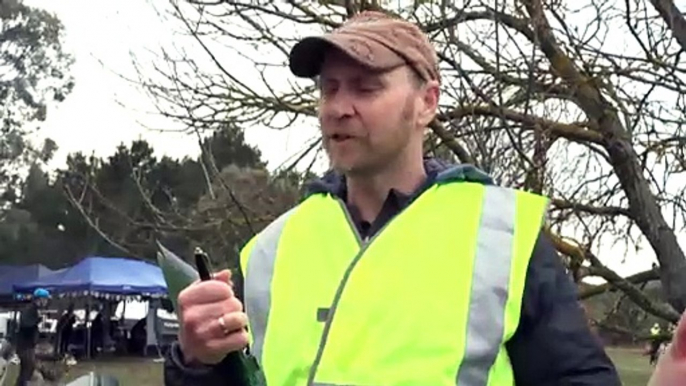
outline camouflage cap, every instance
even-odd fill
[[[313,78],[319,75],[327,51],[333,48],[338,49],[362,65],[376,71],[390,70],[403,65],[410,65],[423,80],[440,80],[437,57],[434,48],[428,38],[418,26],[410,22],[375,11],[366,11],[355,16],[329,34],[304,38],[293,47],[289,56],[289,67],[293,74],[299,77]]]

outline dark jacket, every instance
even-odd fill
[[[590,331],[584,314],[577,301],[576,288],[566,272],[550,240],[541,235],[534,249],[528,270],[523,299],[521,321],[516,333],[506,346],[512,364],[517,385],[530,386],[610,386],[621,385],[616,370],[597,339]],[[427,182],[412,195],[407,196],[395,191],[391,191],[377,219],[372,224],[359,221],[355,207],[349,209],[362,237],[371,236],[423,191],[437,181],[456,179],[491,184],[491,179],[476,168],[469,166],[450,167],[435,160],[427,159],[424,164],[428,175]],[[165,366],[165,386],[189,386],[193,385],[218,386],[238,385],[235,381],[236,362],[228,359],[216,366],[203,368],[188,368],[183,366],[183,357],[178,347],[175,343],[167,355]],[[344,178],[330,172],[321,180],[315,182],[309,186],[308,193],[330,192],[344,199],[346,195]]]
[[[38,326],[41,320],[39,313],[38,306],[32,302],[22,310],[20,314],[18,330],[16,341],[17,349],[26,349],[33,348],[37,343],[39,335],[39,330]]]

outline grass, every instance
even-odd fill
[[[642,355],[640,349],[607,348],[607,352],[612,359],[620,375],[624,386],[646,386],[652,372],[652,367],[649,365],[647,357]]]
[[[144,358],[113,358],[106,361],[84,361],[71,368],[63,382],[69,382],[83,375],[93,372],[110,375],[116,377],[119,381],[120,386],[159,386],[163,385],[163,363],[155,363],[152,359]],[[9,374],[6,384],[1,386],[13,386],[15,378],[18,372],[18,366],[13,366]]]
[[[140,385],[151,386],[163,385],[163,368],[161,363],[155,363],[151,359],[133,358],[116,358],[106,361],[81,362],[72,368],[66,378],[67,382],[77,378],[92,371],[114,376],[118,379],[121,386],[136,386]],[[624,386],[646,386],[652,370],[648,363],[647,357],[641,355],[640,351],[635,349],[628,349],[608,348],[607,351],[613,360],[621,376]],[[14,379],[12,372],[16,373],[19,367],[15,366],[13,370],[9,375],[9,379]],[[13,386],[15,382],[8,382],[7,386]]]

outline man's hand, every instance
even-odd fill
[[[178,301],[181,330],[179,336],[179,341],[186,363],[198,362],[209,365],[219,363],[228,353],[240,350],[246,347],[248,343],[247,324],[247,316],[243,311],[243,305],[234,295],[230,280],[232,275],[228,269],[214,275],[214,280],[197,282],[185,289],[179,294]]]
[[[666,353],[662,355],[650,380],[648,386],[679,386],[686,385],[686,313],[684,313],[677,327],[671,344]]]

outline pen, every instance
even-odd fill
[[[211,272],[211,263],[207,254],[198,247],[196,247],[194,253],[196,267],[198,271],[201,281],[206,281],[212,279]]]

